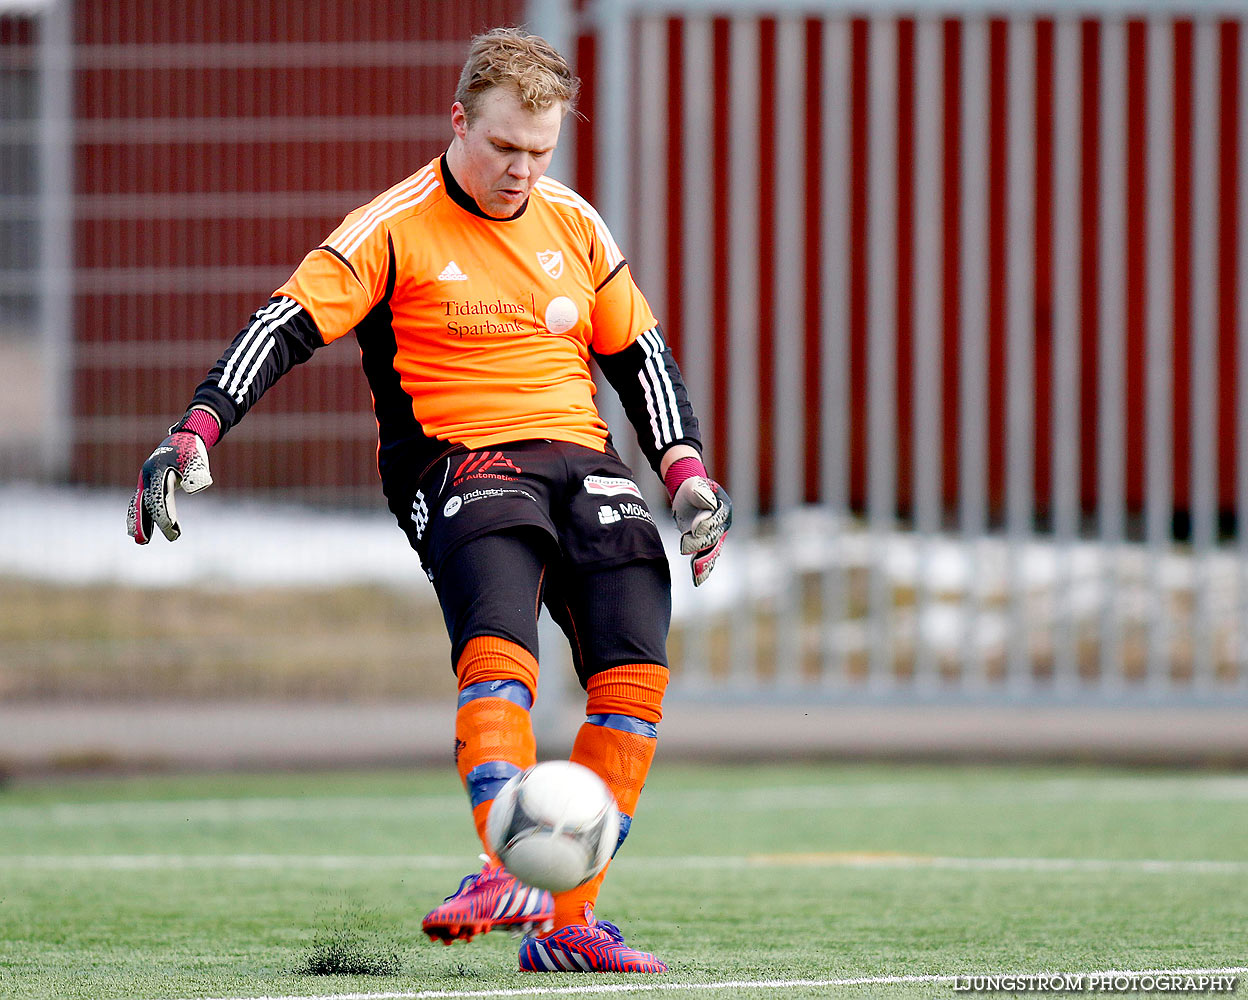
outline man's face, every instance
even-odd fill
[[[509,87],[496,87],[484,94],[471,120],[466,115],[462,104],[456,102],[452,108],[452,125],[460,155],[453,158],[451,165],[455,178],[485,214],[495,218],[508,218],[516,213],[549,165],[558,140],[564,109],[558,104],[540,111],[531,111],[524,108],[517,93]]]

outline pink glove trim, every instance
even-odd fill
[[[218,440],[220,436],[220,426],[215,417],[205,409],[192,409],[183,420],[180,425],[180,429],[196,433],[204,442],[206,448],[210,449]]]
[[[669,493],[669,498],[674,497],[680,485],[687,479],[694,476],[709,478],[704,465],[699,458],[687,456],[675,460],[669,467],[664,477],[664,483]]]

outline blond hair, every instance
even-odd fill
[[[497,86],[514,86],[524,107],[530,111],[541,111],[561,103],[565,112],[573,110],[581,84],[565,60],[549,42],[520,28],[494,28],[471,39],[468,56],[461,72],[454,99],[462,105],[468,118],[472,118],[485,92]]]

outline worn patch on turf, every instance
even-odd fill
[[[375,912],[369,911],[347,911],[330,920],[317,931],[306,952],[292,971],[301,975],[319,975],[395,976],[403,970],[399,945],[392,932]]]

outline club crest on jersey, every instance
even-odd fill
[[[561,250],[543,250],[536,253],[537,258],[544,271],[553,279],[561,278],[564,266],[563,254]]]

